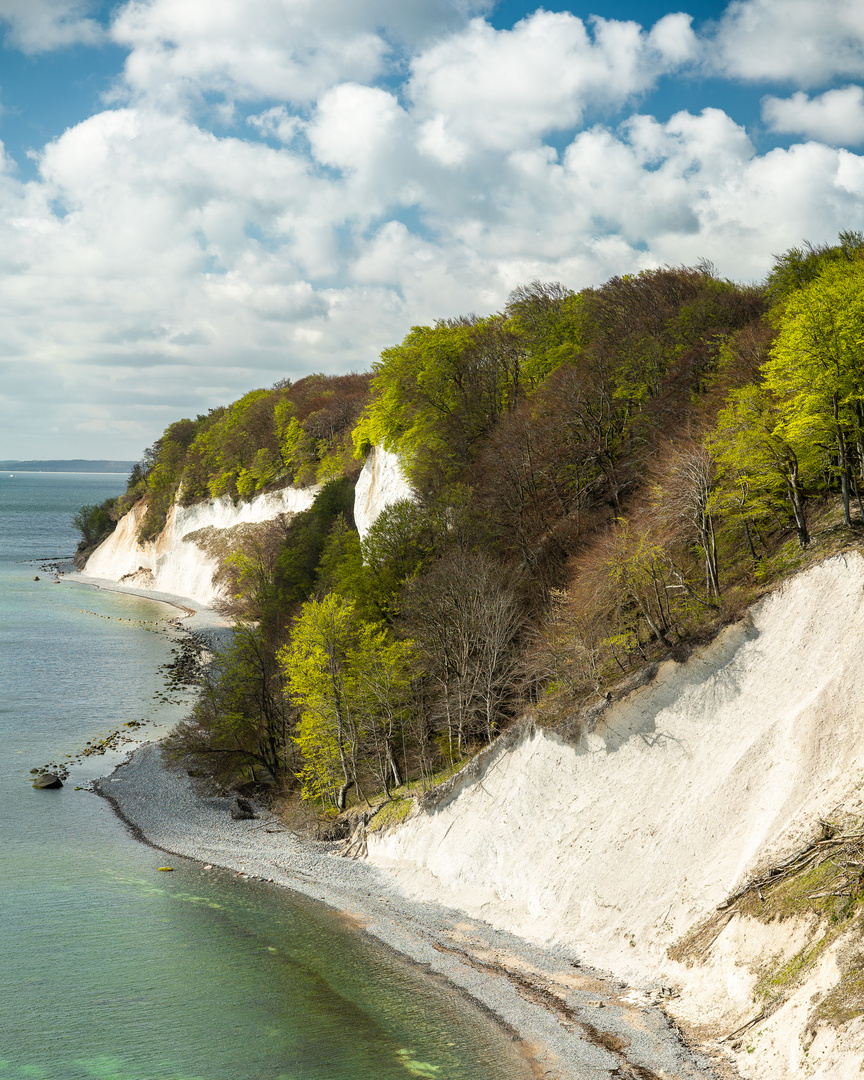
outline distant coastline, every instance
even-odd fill
[[[129,461],[78,459],[70,459],[58,460],[49,460],[0,460],[0,472],[58,472],[81,473],[119,473],[128,474],[136,462]]]

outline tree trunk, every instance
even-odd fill
[[[855,403],[855,409],[857,422],[856,443],[858,454],[858,468],[861,481],[864,482],[864,409],[860,401]]]
[[[399,788],[402,784],[402,779],[400,771],[391,742],[387,738],[386,746],[387,761],[390,773],[393,778],[394,786]]]
[[[789,463],[787,474],[787,486],[798,536],[799,546],[803,549],[809,545],[810,539],[809,532],[807,528],[802,496],[798,484],[798,469],[797,458]]]
[[[858,508],[862,524],[864,524],[864,506],[862,506],[862,500],[860,490],[855,474],[854,470],[850,469],[850,475],[852,487]]]
[[[354,784],[354,780],[348,779],[339,788],[337,796],[337,808],[340,812],[345,810],[347,794],[350,789]]]
[[[752,539],[750,531],[749,522],[745,519],[743,524],[748,547],[754,562],[754,564],[758,564],[759,560]]]
[[[700,529],[700,537],[705,556],[707,594],[720,596],[718,565],[716,547],[716,536],[712,517],[705,514]]]
[[[840,476],[844,518],[844,523],[847,527],[851,527],[850,501],[850,484],[848,456],[845,437],[841,427],[839,412],[839,395],[835,392],[832,397],[832,402],[834,419],[837,430],[838,465]]]
[[[342,706],[342,701],[335,670],[335,662],[331,656],[330,663],[330,674],[336,718],[336,732],[338,749],[343,776],[343,783],[339,790],[337,801],[337,806],[340,811],[345,809],[345,798],[349,789],[353,786],[354,780],[351,773],[344,747],[344,739],[345,725]]]

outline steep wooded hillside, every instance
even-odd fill
[[[516,291],[503,311],[483,318],[467,315],[412,329],[366,376],[310,379],[251,393],[225,410],[172,425],[133,472],[125,498],[81,513],[82,532],[120,517],[120,526],[90,560],[96,568],[139,541],[180,593],[201,569],[236,622],[231,644],[212,661],[193,712],[164,744],[167,757],[213,783],[277,793],[295,825],[309,806],[326,837],[349,836],[345,849],[389,867],[405,892],[460,908],[528,937],[552,940],[643,988],[751,1078],[837,1080],[859,1074],[864,1035],[861,965],[864,858],[861,656],[864,511],[864,236],[843,233],[836,245],[785,252],[762,287],[719,281],[709,266],[663,268],[577,292],[538,282]]]
[[[218,760],[221,776],[294,784],[322,808],[432,779],[499,732],[530,703],[544,724],[565,726],[585,702],[600,701],[629,670],[667,656],[683,656],[785,575],[849,541],[860,527],[864,447],[864,377],[858,355],[864,316],[864,237],[844,233],[837,245],[786,252],[764,286],[742,286],[717,278],[709,265],[656,269],[575,293],[558,284],[535,283],[515,291],[503,311],[486,317],[467,315],[412,329],[402,343],[385,350],[370,376],[316,377],[251,393],[230,407],[173,424],[145,456],[111,515],[135,510],[139,538],[157,534],[173,502],[182,508],[213,497],[243,500],[293,484],[307,486],[309,508],[237,537],[221,563],[223,604],[243,625],[233,663],[222,664],[212,691],[174,741],[177,755],[193,753],[200,769]],[[359,537],[353,521],[353,483],[372,446],[396,454],[414,495],[386,507]],[[230,725],[222,721],[225,694],[231,697]]]

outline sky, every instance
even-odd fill
[[[741,282],[760,282],[778,252],[864,226],[864,10],[861,0],[734,0],[730,3],[593,0],[545,5],[500,0],[0,0],[0,458],[138,458],[172,420],[199,414],[280,379],[369,369],[383,348],[401,341],[411,327],[454,315],[500,311],[512,289],[535,280],[559,281],[575,290],[644,269],[710,260],[722,276]]]

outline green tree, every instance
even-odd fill
[[[806,514],[806,478],[811,479],[819,464],[812,446],[806,446],[803,466],[796,449],[785,436],[780,409],[765,387],[751,384],[729,394],[729,404],[720,412],[715,430],[708,440],[708,447],[718,466],[720,485],[711,504],[729,518],[740,522],[746,534],[751,553],[755,557],[751,526],[779,511],[789,513],[794,522],[800,547],[806,547],[810,540]]]
[[[400,777],[393,751],[393,740],[411,678],[411,644],[392,640],[384,629],[358,619],[353,604],[330,592],[320,600],[306,602],[295,624],[291,642],[279,655],[291,694],[301,711],[295,739],[304,759],[300,774],[304,798],[330,800],[340,810],[345,808],[347,792],[361,781],[361,766],[377,760],[378,768],[372,770],[385,789]]]
[[[144,456],[147,509],[139,527],[139,539],[143,541],[151,539],[164,527],[167,513],[181,478],[187,452],[196,435],[197,425],[195,421],[185,418],[170,425],[159,440],[146,450]]]
[[[189,717],[176,727],[165,742],[167,760],[191,765],[228,786],[244,779],[282,781],[291,776],[295,764],[291,737],[293,717],[286,698],[281,669],[270,644],[258,626],[238,624],[234,626],[231,644],[216,654],[206,673],[202,689]]]
[[[81,534],[83,544],[87,545],[98,543],[112,532],[116,526],[117,519],[115,509],[117,499],[112,497],[99,504],[84,505],[73,515],[72,524]]]
[[[766,280],[765,291],[773,302],[781,301],[815,280],[829,263],[856,261],[864,251],[864,234],[858,231],[845,230],[839,234],[837,245],[804,243],[803,247],[792,247],[782,254],[775,257],[774,265]]]
[[[354,525],[352,516],[354,484],[348,477],[341,477],[325,484],[309,509],[298,514],[288,524],[283,543],[273,563],[272,575],[266,595],[267,603],[262,608],[261,619],[268,628],[280,629],[296,609],[315,591],[319,564],[331,531],[340,517]]]
[[[413,500],[401,500],[383,509],[361,543],[362,556],[367,575],[369,599],[375,606],[381,618],[392,621],[398,612],[400,591],[419,571],[430,552],[432,541],[427,528],[423,509]]]
[[[521,365],[520,380],[528,395],[553,371],[565,361],[572,360],[584,345],[583,298],[558,282],[542,282],[534,280],[530,285],[517,287],[509,296],[505,312],[518,336],[524,353]]]
[[[414,327],[401,344],[385,350],[375,368],[373,398],[354,431],[355,446],[361,454],[374,444],[399,453],[408,476],[419,486],[427,475],[439,474],[445,479],[454,479],[475,456],[479,444],[505,410],[514,408],[524,391],[521,371],[524,349],[511,322],[500,315],[481,320],[473,316],[440,321],[432,327]]]
[[[864,521],[855,464],[864,466],[864,288],[864,260],[828,262],[811,282],[787,296],[778,316],[779,333],[763,371],[766,387],[780,403],[781,417],[779,429],[800,458],[818,448],[825,454],[831,473],[839,479],[845,524],[851,526],[850,499],[854,491]]]
[[[316,576],[315,595],[322,596],[331,592],[354,604],[358,616],[365,621],[378,622],[383,618],[383,612],[376,601],[377,591],[368,566],[364,563],[360,537],[356,530],[349,524],[344,515],[340,513],[334,522],[323,548]]]

